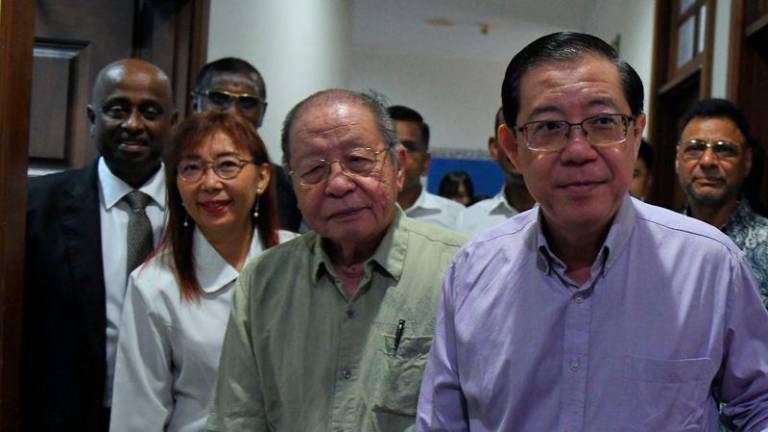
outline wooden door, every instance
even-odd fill
[[[86,111],[92,85],[99,70],[110,62],[127,57],[137,57],[155,63],[171,77],[177,106],[183,115],[187,112],[190,87],[197,71],[205,61],[209,0],[36,0],[37,6],[35,33],[30,136],[29,145],[30,171],[32,175],[84,165],[98,155],[95,146],[89,139]]]

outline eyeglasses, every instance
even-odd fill
[[[735,158],[739,156],[741,152],[741,146],[739,144],[724,140],[716,140],[710,141],[699,139],[692,139],[678,144],[678,150],[682,160],[687,161],[699,160],[703,156],[707,149],[711,149],[719,160],[727,160]]]
[[[244,166],[254,161],[242,159],[234,156],[221,156],[212,161],[205,161],[198,159],[182,159],[177,166],[177,173],[178,177],[185,181],[191,182],[195,182],[201,179],[206,169],[210,166],[215,174],[221,179],[225,180],[229,180],[237,177],[242,170]]]
[[[535,151],[548,152],[558,152],[567,145],[573,127],[581,127],[587,141],[591,146],[602,147],[620,144],[626,141],[629,123],[634,120],[634,117],[622,114],[602,114],[589,117],[577,123],[572,123],[562,120],[545,120],[528,122],[515,129],[522,133],[528,149]]]
[[[208,90],[206,91],[193,93],[193,95],[207,97],[210,102],[217,107],[223,110],[228,109],[232,104],[236,100],[242,110],[255,110],[260,109],[267,104],[263,99],[255,95],[247,93],[235,93],[222,90]]]
[[[354,148],[343,155],[339,159],[330,161],[321,159],[308,160],[299,162],[295,170],[289,171],[289,175],[297,175],[300,185],[309,186],[318,184],[328,179],[331,169],[332,164],[338,162],[343,173],[350,176],[369,177],[374,171],[378,162],[378,156],[389,149],[374,150],[370,148]]]

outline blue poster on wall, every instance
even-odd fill
[[[489,197],[496,195],[501,189],[503,182],[503,174],[495,161],[487,159],[471,159],[438,157],[432,156],[427,183],[427,190],[432,193],[437,194],[439,185],[442,178],[448,173],[452,171],[463,171],[469,174],[470,178],[472,179],[475,196],[481,195]]]

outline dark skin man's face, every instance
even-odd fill
[[[173,108],[170,84],[165,74],[153,65],[137,59],[131,59],[114,63],[101,73],[94,87],[92,101],[87,110],[91,135],[111,172],[131,186],[137,188],[147,181],[160,167],[162,151],[177,115]]]

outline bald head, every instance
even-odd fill
[[[175,123],[177,115],[173,107],[170,81],[164,72],[150,63],[137,59],[125,59],[109,64],[100,71],[95,82],[90,103],[87,109],[91,135],[95,141],[101,155],[112,173],[134,188],[139,188],[159,170],[162,150],[168,138],[171,126]]]

